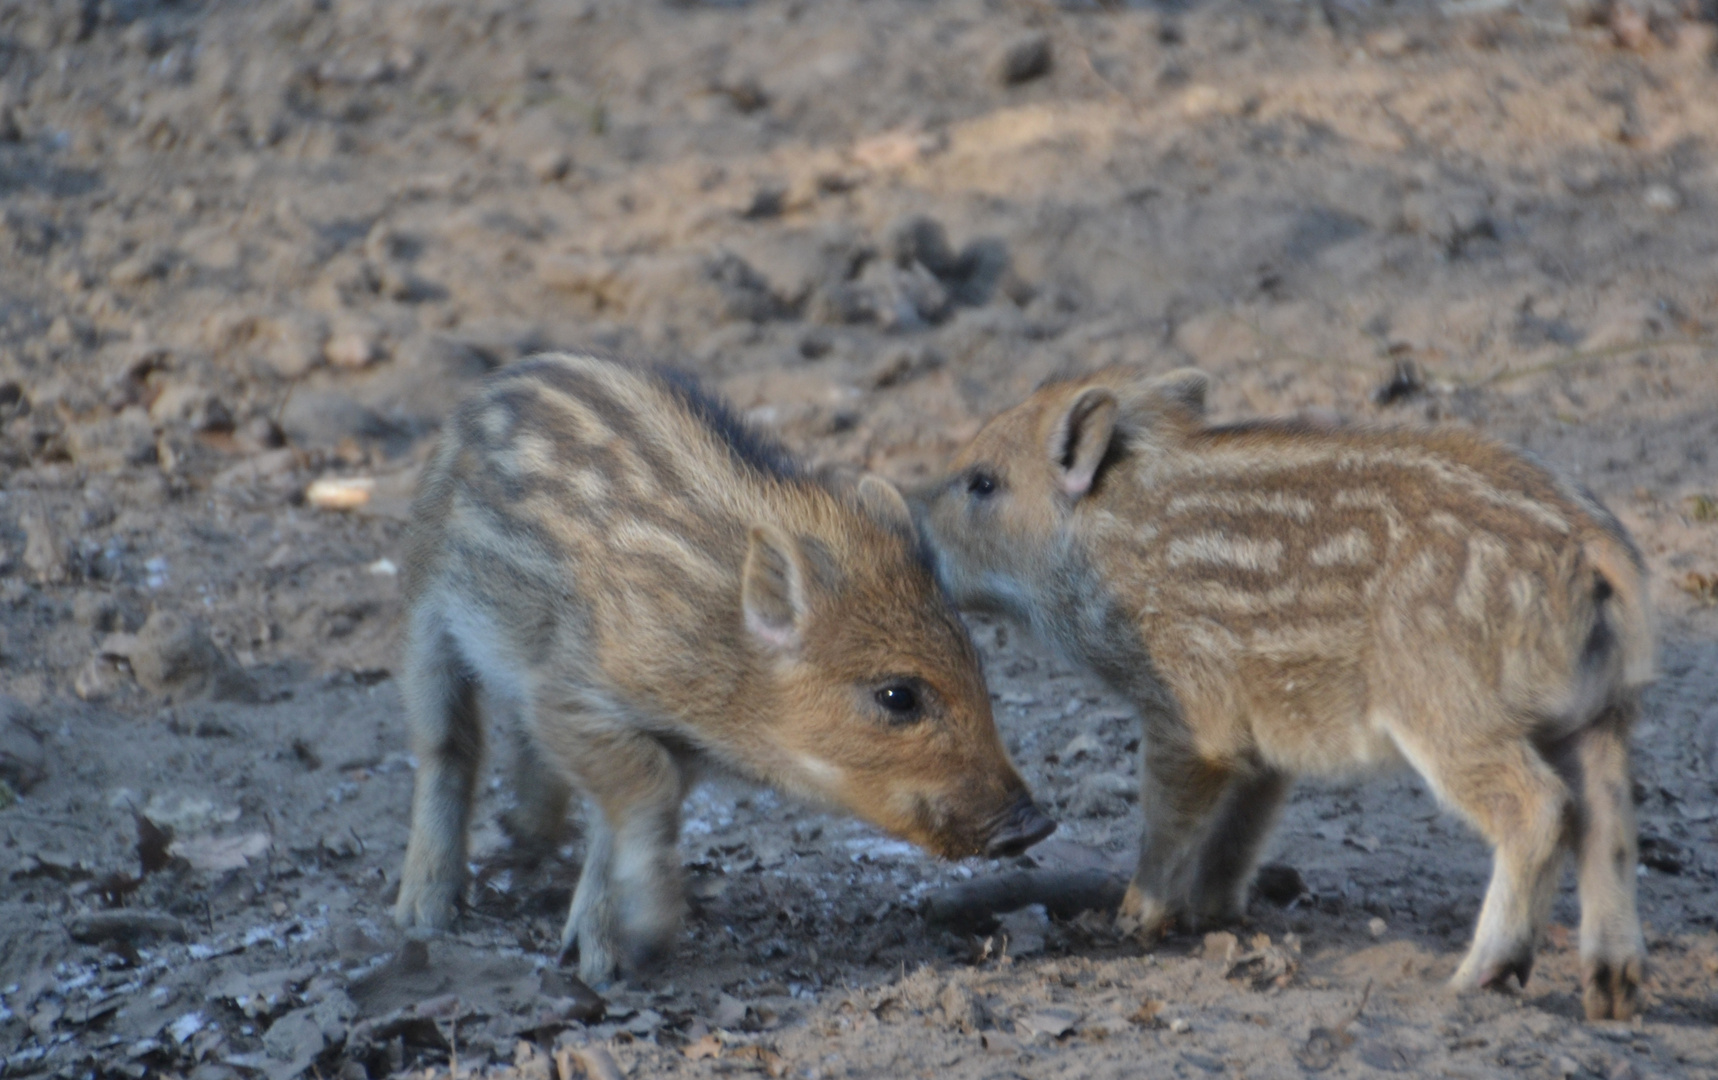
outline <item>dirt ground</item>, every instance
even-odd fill
[[[377,1075],[935,1077],[1245,1076],[1666,1077],[1718,1075],[1718,81],[1713,6],[1494,0],[1190,0],[1158,7],[1032,0],[564,0],[4,0],[0,17],[0,1075],[358,1077]],[[1484,845],[1407,774],[1302,785],[1271,845],[1276,871],[1233,936],[1173,937],[1151,953],[1115,938],[1103,918],[1018,910],[989,927],[934,926],[920,909],[937,890],[1018,866],[940,863],[862,826],[746,789],[708,788],[692,798],[683,846],[696,906],[670,967],[652,980],[583,997],[551,958],[577,869],[577,844],[539,867],[514,859],[494,820],[508,797],[497,779],[480,809],[472,911],[459,934],[406,944],[387,918],[407,831],[411,775],[395,681],[399,542],[412,482],[449,404],[487,370],[544,347],[595,347],[682,365],[813,461],[864,465],[906,482],[927,475],[984,418],[1051,372],[1117,360],[1209,370],[1219,419],[1307,410],[1365,421],[1466,423],[1520,443],[1593,487],[1647,552],[1661,620],[1662,664],[1637,740],[1641,897],[1651,961],[1645,1017],[1621,1026],[1581,1022],[1570,884],[1527,990],[1453,998],[1441,988],[1465,945],[1489,869]],[[1136,726],[1119,702],[1011,626],[974,620],[1007,741],[1062,830],[1022,862],[1047,869],[1126,872],[1137,837]],[[305,492],[322,478],[355,479],[369,498],[354,510],[321,509]]]

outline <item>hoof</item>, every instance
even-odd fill
[[[1130,887],[1118,910],[1114,924],[1119,932],[1145,946],[1152,946],[1168,931],[1173,922],[1173,915],[1166,906],[1155,900],[1147,897]]]
[[[1507,990],[1510,976],[1514,976],[1519,988],[1524,990],[1527,986],[1534,962],[1533,958],[1530,954],[1501,962],[1493,966],[1479,982],[1480,988],[1497,991]]]
[[[1533,953],[1527,951],[1488,962],[1482,966],[1470,953],[1451,980],[1451,987],[1459,991],[1481,989],[1503,992],[1508,991],[1510,976],[1514,976],[1519,987],[1526,989],[1534,962]]]
[[[1639,957],[1628,957],[1619,961],[1597,960],[1588,962],[1583,972],[1583,1004],[1587,1020],[1630,1020],[1639,1012],[1639,995],[1642,978],[1642,966]]]
[[[403,888],[394,909],[394,921],[400,928],[439,931],[450,929],[458,919],[460,888],[428,886],[416,888]]]

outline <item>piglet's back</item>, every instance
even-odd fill
[[[408,544],[408,598],[415,604],[443,595],[481,607],[527,656],[558,645],[599,652],[625,638],[628,651],[654,651],[663,660],[690,654],[709,658],[713,646],[737,639],[739,581],[752,522],[814,518],[828,495],[813,489],[779,450],[734,423],[723,409],[674,376],[588,357],[553,355],[526,360],[499,373],[455,414],[421,485]]]
[[[529,665],[580,671],[682,714],[686,709],[662,694],[713,704],[727,694],[744,660],[740,585],[751,527],[764,522],[808,541],[828,565],[849,572],[917,558],[907,541],[803,474],[781,449],[744,428],[720,405],[675,374],[582,356],[549,354],[505,368],[455,414],[422,481],[407,546],[409,600],[475,616]]]
[[[1282,661],[1346,666],[1371,653],[1399,673],[1403,657],[1455,649],[1465,654],[1523,708],[1578,665],[1594,622],[1595,582],[1618,595],[1619,684],[1637,685],[1651,676],[1652,658],[1639,558],[1618,522],[1591,497],[1520,454],[1478,434],[1455,430],[1328,428],[1275,421],[1213,428],[1190,419],[1155,431],[1156,444],[1133,463],[1133,482],[1102,493],[1090,513],[1114,562],[1144,556],[1144,566],[1113,580],[1150,586],[1137,603],[1160,628],[1155,637],[1160,655],[1187,644],[1189,665],[1204,657],[1265,652]]]

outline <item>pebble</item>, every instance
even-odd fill
[[[1365,48],[1372,56],[1380,58],[1394,58],[1406,53],[1413,43],[1406,31],[1399,27],[1388,27],[1368,35],[1365,40]]]
[[[1303,878],[1296,868],[1282,863],[1270,863],[1260,866],[1254,882],[1254,888],[1258,895],[1276,905],[1286,907],[1308,891]]]
[[[1679,192],[1668,184],[1656,183],[1647,186],[1643,193],[1643,202],[1647,208],[1659,213],[1672,213],[1681,208],[1683,200]]]
[[[1650,42],[1652,35],[1648,19],[1640,10],[1627,0],[1614,0],[1609,6],[1608,25],[1615,43],[1623,49],[1641,50]]]
[[[1007,938],[1006,952],[1009,956],[1017,958],[1036,955],[1044,951],[1050,924],[1045,907],[1041,904],[1033,904],[1001,916],[999,933]]]
[[[306,501],[319,509],[334,510],[349,510],[358,508],[368,503],[374,491],[375,480],[365,477],[351,477],[347,478],[323,477],[311,483],[305,493]]]
[[[372,334],[362,331],[352,330],[337,334],[329,339],[323,350],[325,360],[338,367],[361,368],[378,359],[380,352],[379,345]]]
[[[159,393],[149,407],[149,417],[157,425],[184,425],[195,431],[231,430],[234,419],[225,404],[208,389],[189,382],[171,384]]]
[[[108,278],[109,283],[117,287],[126,288],[136,287],[162,275],[166,269],[165,262],[159,255],[152,253],[139,253],[122,260],[109,269]]]
[[[1044,33],[1034,33],[1015,40],[1004,49],[996,66],[996,75],[1002,85],[1012,87],[1043,77],[1051,71],[1053,66],[1053,47],[1049,35]]]
[[[1205,935],[1203,942],[1203,956],[1208,961],[1227,963],[1233,961],[1240,951],[1240,944],[1235,934],[1228,932],[1213,932]]]
[[[147,413],[139,405],[124,409],[116,415],[73,426],[67,432],[68,447],[75,461],[93,470],[112,471],[131,465],[153,464],[157,457],[155,433]]]
[[[541,183],[552,183],[560,180],[567,176],[572,166],[572,159],[566,152],[549,148],[534,155],[528,160],[528,166],[533,176]]]
[[[121,691],[128,681],[118,665],[112,660],[98,654],[90,657],[74,676],[72,688],[75,695],[82,701],[96,703],[106,701]]]
[[[66,546],[54,525],[46,515],[35,511],[25,511],[18,519],[19,526],[25,534],[24,564],[37,581],[50,583],[64,580],[67,575]]]
[[[328,335],[325,323],[318,317],[302,313],[295,313],[267,319],[262,328],[267,338],[267,347],[263,358],[276,375],[289,379],[299,378],[324,362],[323,347]]]
[[[1375,939],[1382,938],[1388,929],[1388,925],[1385,920],[1380,917],[1372,917],[1367,924],[1368,933]]]
[[[0,779],[18,794],[25,794],[47,776],[46,753],[41,739],[30,726],[28,712],[20,702],[0,695]]]
[[[138,682],[152,693],[181,700],[207,696],[219,700],[243,700],[254,696],[254,686],[248,676],[234,666],[214,644],[198,622],[183,616],[159,609],[150,615],[138,632],[128,658]]]
[[[1051,1039],[1057,1039],[1072,1033],[1083,1018],[1083,1014],[1067,1009],[1050,1008],[1033,1012],[1015,1021],[1016,1030],[1019,1034],[1027,1036],[1045,1036]]]

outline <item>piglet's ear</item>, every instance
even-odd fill
[[[1210,380],[1207,374],[1195,368],[1185,367],[1176,369],[1150,379],[1147,384],[1149,392],[1155,397],[1191,412],[1196,416],[1203,417],[1206,409],[1206,395]]]
[[[917,543],[917,535],[911,512],[905,499],[899,490],[889,481],[878,476],[867,474],[860,479],[856,489],[858,500],[865,513],[884,527],[895,530],[913,542]]]
[[[804,567],[798,545],[785,533],[771,525],[760,524],[752,527],[742,581],[742,604],[746,629],[757,643],[772,653],[791,653],[797,650],[802,640],[802,628],[807,609]]]
[[[1097,472],[1109,449],[1116,422],[1118,403],[1112,391],[1103,387],[1090,387],[1076,397],[1054,427],[1049,447],[1053,465],[1059,477],[1062,490],[1074,499],[1082,497],[1091,489]]]

